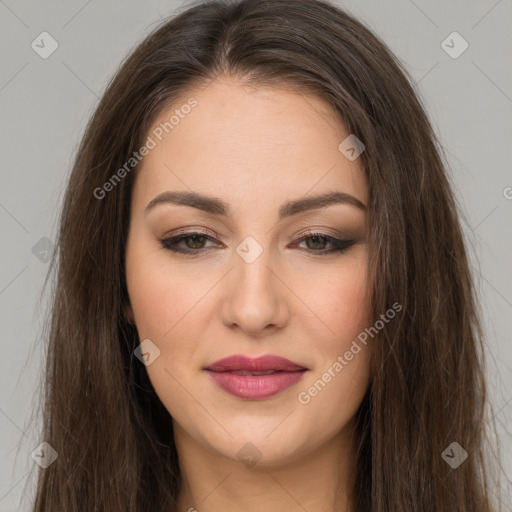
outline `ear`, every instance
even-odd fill
[[[124,308],[124,315],[127,322],[131,324],[135,324],[134,318],[133,311],[130,304],[126,304]]]

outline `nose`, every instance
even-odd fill
[[[249,263],[241,257],[234,255],[234,269],[229,273],[221,300],[221,315],[223,323],[231,329],[238,329],[253,338],[265,337],[283,328],[289,320],[290,312],[287,296],[293,295],[287,287],[286,279],[279,274],[278,266],[272,262],[267,250],[263,252],[256,260]]]

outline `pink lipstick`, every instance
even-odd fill
[[[235,355],[217,361],[205,368],[217,385],[226,392],[243,399],[250,400],[261,400],[277,394],[299,381],[308,369],[282,357],[271,355],[267,355],[254,359],[241,355]]]

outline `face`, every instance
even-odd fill
[[[135,322],[146,357],[146,369],[157,394],[173,418],[178,447],[189,445],[235,460],[252,456],[268,467],[305,457],[348,431],[368,386],[370,345],[352,343],[368,325],[368,301],[366,225],[367,186],[359,160],[349,161],[337,147],[350,134],[321,99],[275,88],[249,89],[233,78],[224,78],[185,95],[157,119],[148,135],[148,151],[137,170],[133,191],[126,259],[127,284],[130,301],[128,312]],[[315,197],[329,194],[332,200],[314,201]]]

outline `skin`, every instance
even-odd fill
[[[298,402],[298,393],[307,391],[369,325],[367,273],[366,212],[350,204],[338,204],[298,214],[278,222],[278,209],[284,201],[335,191],[350,194],[367,206],[367,185],[359,160],[349,161],[337,148],[349,133],[321,99],[282,88],[249,88],[233,77],[221,77],[205,88],[189,91],[155,121],[156,127],[192,96],[199,102],[145,157],[137,171],[133,192],[126,258],[127,285],[131,303],[126,314],[134,320],[141,340],[150,339],[161,352],[146,369],[154,388],[173,419],[175,439],[184,483],[179,499],[179,510],[206,512],[224,510],[248,512],[354,510],[348,477],[354,473],[354,416],[369,385],[370,342],[306,405]],[[300,382],[272,397],[262,400],[243,400],[220,389],[203,369],[210,364],[233,353],[256,357],[266,354],[283,356],[309,369]],[[159,204],[145,214],[146,205],[163,191],[193,191],[217,197],[228,203],[233,215],[221,217],[184,205]],[[205,251],[198,256],[175,253],[163,247],[160,240],[184,230],[218,234],[216,241],[181,240],[179,247]],[[320,255],[333,247],[326,239],[292,244],[308,231],[318,231],[329,235],[357,240],[345,252]],[[235,250],[247,236],[253,236],[264,252],[250,265]],[[253,444],[260,459],[253,465],[243,463],[237,454],[249,442]]]

